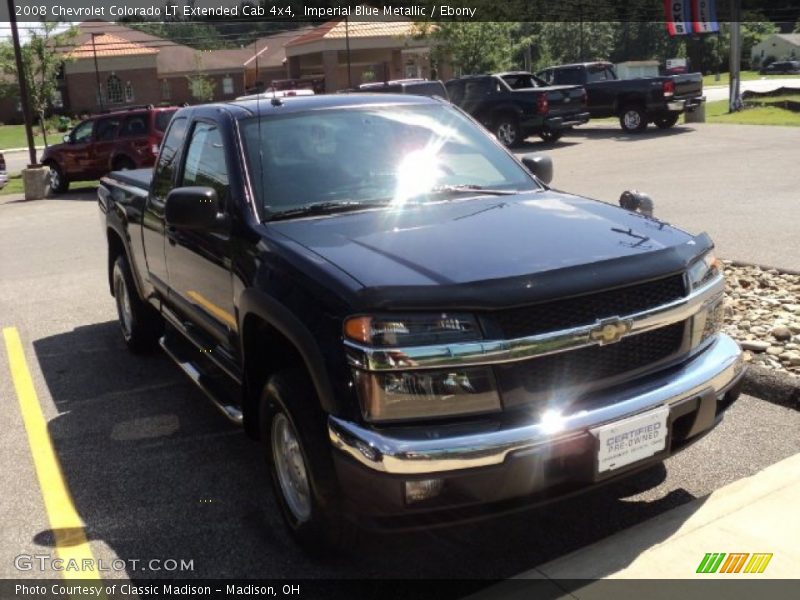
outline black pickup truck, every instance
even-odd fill
[[[259,441],[285,522],[298,540],[312,549],[343,542],[352,521],[386,530],[458,522],[529,506],[650,467],[712,430],[736,396],[743,365],[738,344],[719,331],[724,281],[708,235],[693,236],[645,214],[549,189],[552,165],[546,157],[531,155],[518,160],[470,118],[443,100],[411,95],[347,94],[233,102],[183,108],[172,119],[154,170],[114,172],[102,179],[97,195],[108,242],[108,280],[125,342],[136,354],[160,346],[224,414]]]
[[[581,86],[550,86],[526,72],[508,72],[489,75],[473,75],[447,81],[445,85],[451,101],[475,118],[494,134],[501,143],[507,147],[517,146],[530,136],[536,134],[549,143],[558,140],[566,130],[589,121],[590,116],[586,106],[586,92]]]
[[[618,78],[613,64],[604,62],[591,62],[550,67],[537,73],[538,77],[553,85],[567,84],[584,86],[588,95],[588,108],[593,118],[618,117],[623,130],[634,133],[644,131],[650,122],[662,129],[667,129],[675,125],[683,112],[693,111],[704,102],[701,73],[696,73],[628,79],[622,80]]]

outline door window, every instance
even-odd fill
[[[182,181],[182,186],[204,186],[211,187],[216,190],[221,207],[225,206],[228,195],[229,180],[221,134],[217,125],[204,122],[199,122],[195,124],[185,158]]]
[[[92,134],[93,126],[95,121],[87,121],[77,126],[73,131],[72,136],[73,141],[77,143],[84,143],[90,141]]]
[[[176,118],[172,123],[162,145],[154,176],[153,187],[154,195],[159,198],[164,198],[167,194],[172,186],[175,167],[175,161],[178,151],[184,141],[187,126],[187,122],[186,118]]]
[[[581,70],[577,68],[568,68],[566,69],[561,69],[554,71],[554,83],[558,85],[583,85]]]

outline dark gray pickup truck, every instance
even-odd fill
[[[695,73],[619,80],[612,64],[604,62],[591,62],[550,67],[536,74],[542,79],[552,85],[565,84],[582,85],[588,94],[588,108],[593,118],[619,117],[621,127],[627,132],[642,132],[652,121],[658,128],[666,129],[674,126],[683,112],[693,111],[704,102],[701,73]]]
[[[536,154],[519,160],[472,120],[446,101],[411,95],[345,94],[234,102],[183,108],[172,118],[154,170],[114,172],[102,180],[97,194],[108,248],[108,283],[117,305],[122,336],[133,353],[161,347],[226,416],[258,440],[285,522],[298,541],[312,549],[341,542],[354,529],[348,522],[389,529],[458,522],[523,508],[655,465],[711,430],[736,398],[743,367],[739,346],[720,331],[724,280],[707,234],[693,236],[645,214],[549,189],[549,162]]]

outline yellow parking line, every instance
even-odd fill
[[[3,332],[12,378],[18,399],[45,507],[54,536],[58,556],[63,562],[63,576],[67,579],[100,579],[96,563],[85,535],[84,525],[74,506],[53,447],[25,357],[24,351],[17,328],[7,327]],[[69,566],[77,564],[77,569]]]

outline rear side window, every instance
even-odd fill
[[[182,186],[208,186],[216,190],[221,206],[225,206],[228,194],[228,174],[222,137],[217,125],[204,122],[197,122],[194,127],[191,140],[186,153],[183,171]]]
[[[581,85],[583,81],[581,70],[577,68],[571,68],[567,69],[562,69],[554,71],[553,76],[553,83],[560,85]]]
[[[464,87],[463,82],[456,81],[452,81],[445,84],[446,89],[453,103],[459,104],[463,101],[464,95]]]
[[[155,129],[160,132],[165,132],[170,122],[176,111],[172,110],[173,111],[157,111],[155,118]]]
[[[171,188],[176,165],[175,162],[178,152],[184,141],[187,127],[187,119],[183,117],[174,120],[171,125],[167,134],[162,144],[158,162],[154,171],[153,191],[155,196],[163,200]]]
[[[116,117],[112,118],[98,119],[95,132],[95,141],[109,141],[115,138],[121,122],[121,118]]]
[[[140,114],[133,115],[126,117],[120,133],[120,137],[134,137],[147,135],[148,129],[147,116],[145,112]]]

